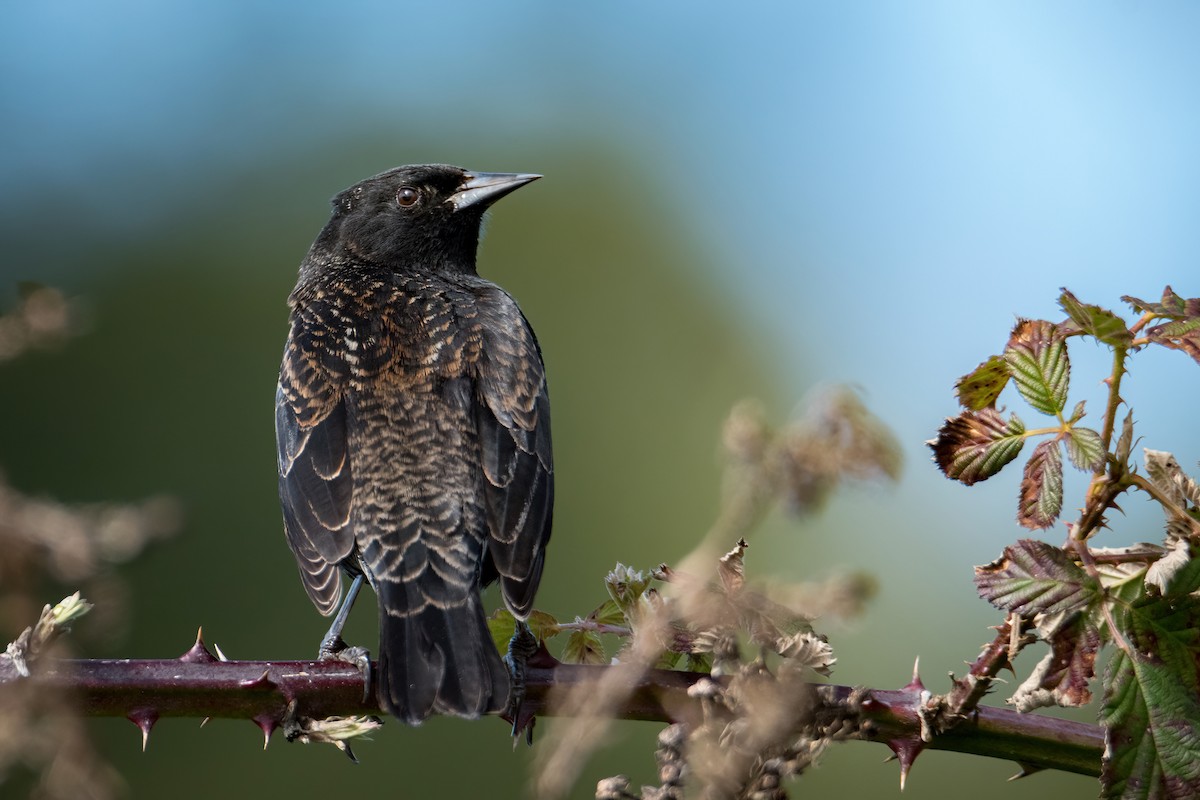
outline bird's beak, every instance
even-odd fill
[[[493,173],[474,172],[465,174],[464,180],[455,193],[451,195],[448,201],[457,212],[471,206],[485,208],[498,199],[520,187],[541,177],[537,174]]]

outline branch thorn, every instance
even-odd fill
[[[262,673],[257,679],[239,682],[240,688],[251,691],[274,691],[279,689],[279,685],[270,678],[269,669],[264,669]]]
[[[252,718],[252,721],[263,731],[264,737],[264,742],[263,749],[266,750],[269,744],[271,736],[274,731],[278,726],[279,722],[274,715],[266,714],[261,714]]]
[[[148,742],[149,735],[153,727],[159,718],[159,714],[152,709],[145,708],[136,710],[130,713],[128,717],[140,730],[142,734],[142,750],[145,752]]]
[[[218,660],[206,647],[202,638],[202,627],[199,627],[197,633],[195,642],[189,650],[179,657],[179,660],[186,663],[212,663]]]
[[[900,790],[904,790],[908,774],[916,759],[925,748],[926,743],[916,738],[899,738],[887,740],[887,745],[891,748],[900,764]]]
[[[1027,777],[1037,772],[1039,772],[1045,769],[1044,767],[1029,764],[1021,762],[1017,762],[1021,772],[1019,772],[1006,779],[1010,782]]]
[[[902,691],[919,692],[926,689],[919,675],[919,656],[915,659],[912,678],[908,684],[903,687]]]

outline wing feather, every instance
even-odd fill
[[[536,338],[514,302],[505,294],[500,302],[491,306],[493,316],[481,327],[484,343],[478,364],[476,418],[482,456],[485,493],[489,524],[488,556],[495,575],[486,572],[485,577],[498,577],[507,606],[521,619],[529,614],[539,582],[551,529],[554,485],[548,393],[543,362]]]
[[[354,542],[349,524],[352,490],[351,472],[347,448],[346,415],[336,363],[315,347],[312,321],[296,311],[282,363],[276,397],[276,422],[280,499],[283,508],[286,538],[295,556],[306,591],[321,614],[330,615],[340,599],[341,583],[337,565],[350,554]]]

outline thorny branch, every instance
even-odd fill
[[[342,715],[371,715],[379,710],[371,700],[364,700],[362,676],[354,666],[334,661],[284,662],[219,660],[199,642],[180,659],[146,660],[64,660],[44,662],[29,679],[44,687],[70,690],[78,697],[84,713],[93,716],[126,716],[147,735],[160,717],[241,718],[255,722],[267,737],[288,722],[319,720]],[[1097,726],[979,705],[971,718],[927,742],[927,747],[1018,761],[1026,768],[1050,768],[1097,776],[1104,736]],[[824,718],[837,717],[850,723],[853,732],[845,738],[886,743],[920,734],[922,705],[931,702],[928,694],[914,688],[893,691],[857,689],[840,685],[805,684],[814,690]],[[708,673],[652,669],[643,674],[614,713],[620,719],[696,724],[703,714],[701,701],[688,693],[698,682],[711,680]],[[526,704],[537,717],[561,713],[554,696],[569,687],[597,684],[614,666],[556,664],[528,667]],[[20,679],[11,674],[0,676],[0,689]]]

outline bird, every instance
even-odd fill
[[[533,608],[553,523],[554,477],[546,371],[537,337],[512,296],[477,273],[476,262],[484,212],[498,199],[542,176],[534,174],[477,172],[442,164],[397,167],[361,181],[333,197],[331,216],[300,264],[297,282],[288,299],[290,322],[275,395],[279,488],[286,535],[308,596],[322,615],[332,615],[341,598],[343,572],[352,582],[320,651],[327,657],[346,647],[340,631],[364,579],[378,597],[379,643],[375,688],[379,707],[411,726],[437,714],[472,718],[510,710],[510,690],[518,681],[492,641],[480,596],[481,588],[498,580],[504,603],[521,625]]]

